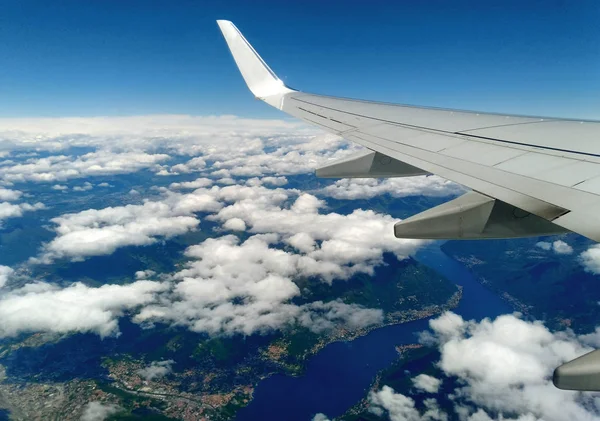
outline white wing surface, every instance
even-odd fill
[[[256,97],[289,114],[328,131],[360,144],[372,151],[354,158],[334,163],[317,171],[318,176],[361,177],[406,176],[427,173],[433,173],[468,187],[473,191],[455,200],[399,223],[395,227],[397,237],[426,238],[490,238],[548,234],[569,231],[574,231],[600,242],[600,122],[591,121],[494,114],[390,104],[309,94],[289,89],[271,70],[230,21],[217,21],[247,85]]]

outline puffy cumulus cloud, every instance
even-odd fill
[[[266,234],[252,236],[240,245],[238,238],[232,235],[206,240],[201,244],[188,248],[186,255],[192,259],[183,270],[173,275],[173,279],[176,283],[170,296],[164,296],[161,301],[144,307],[135,317],[134,322],[149,324],[157,321],[186,327],[194,331],[220,335],[261,333],[298,324],[319,332],[341,326],[351,329],[357,329],[383,322],[382,311],[336,301],[326,303],[316,302],[303,305],[292,304],[290,300],[300,294],[299,287],[291,280],[298,270],[297,264],[298,256],[269,246],[279,241],[277,234]]]
[[[452,378],[455,389],[447,398],[444,408],[453,408],[450,412],[442,410],[436,398],[427,398],[420,405],[411,397],[398,393],[388,386],[372,391],[368,397],[370,405],[369,410],[380,416],[386,416],[393,421],[446,421],[450,419],[465,421],[568,421],[575,420],[600,421],[600,411],[597,404],[598,395],[590,393],[585,394],[559,390],[552,385],[551,379],[554,368],[565,361],[579,356],[591,350],[587,344],[600,344],[598,330],[592,334],[577,336],[571,331],[551,333],[541,322],[529,322],[522,320],[516,315],[504,315],[493,320],[485,319],[480,322],[462,320],[460,316],[450,312],[430,321],[431,331],[424,335],[427,344],[438,346],[441,356],[438,365],[445,375]],[[437,392],[440,380],[421,374],[412,380],[415,386],[433,393]]]
[[[92,190],[93,189],[93,185],[89,182],[85,182],[83,185],[73,187],[73,191],[79,191],[79,192]]]
[[[439,406],[438,402],[433,398],[423,400],[422,408],[418,408],[414,399],[396,392],[390,386],[384,386],[380,391],[371,391],[368,397],[368,401],[369,405],[368,410],[378,416],[391,421],[448,421],[449,417]],[[467,417],[460,417],[461,421],[493,421],[490,419]],[[324,414],[317,414],[312,421],[329,421],[329,418]],[[502,421],[512,421],[507,418],[502,418]],[[528,420],[519,420],[522,421],[530,421]]]
[[[287,184],[288,182],[287,178],[283,176],[276,177],[270,176],[266,177],[264,177],[259,180],[264,184],[275,186],[279,187]]]
[[[319,135],[301,138],[272,137],[263,140],[259,139],[255,141],[253,150],[239,151],[231,151],[229,145],[219,145],[210,150],[205,150],[203,156],[208,160],[213,160],[211,177],[255,177],[276,175],[281,176],[311,172],[316,168],[331,160],[344,158],[348,155],[357,151],[358,147],[347,142],[337,136],[329,135]],[[282,180],[278,178],[269,180],[279,184]]]
[[[0,166],[0,179],[10,182],[23,182],[27,181],[40,182],[51,182],[64,181],[70,179],[94,176],[132,173],[144,168],[152,167],[158,163],[170,159],[169,155],[163,154],[150,154],[143,152],[126,152],[118,153],[105,150],[101,150],[76,157],[61,155],[57,155],[41,158],[32,158],[24,162],[6,166]]]
[[[146,201],[140,205],[130,205],[106,208],[98,210],[90,209],[78,213],[62,215],[51,220],[57,226],[53,228],[59,235],[44,246],[41,256],[31,261],[35,263],[49,263],[58,258],[68,258],[74,260],[80,260],[87,257],[110,254],[120,247],[136,245],[140,246],[152,244],[160,237],[169,238],[196,229],[200,222],[193,213],[219,210],[221,206],[212,195],[198,191],[185,195],[168,192],[162,201]]]
[[[206,162],[204,158],[200,157],[196,157],[187,161],[186,163],[178,164],[171,166],[169,170],[162,169],[157,175],[175,175],[179,174],[184,173],[198,172],[206,167]],[[166,173],[161,172],[166,170]]]
[[[536,247],[537,247],[543,250],[548,251],[552,250],[554,253],[559,254],[567,255],[573,253],[573,249],[570,245],[565,242],[561,240],[557,240],[551,243],[543,241],[536,243]]]
[[[119,412],[121,408],[114,404],[110,403],[105,403],[97,401],[93,401],[88,403],[85,407],[82,415],[80,421],[103,421],[115,414]]]
[[[140,279],[146,279],[151,278],[156,275],[156,272],[152,270],[142,270],[140,271],[136,271],[135,274],[135,278],[139,280]]]
[[[146,367],[137,371],[137,373],[143,378],[149,381],[159,378],[161,378],[172,372],[172,365],[176,362],[173,360],[166,360],[164,361],[155,361]]]
[[[20,191],[8,189],[0,187],[0,201],[13,201],[18,200],[22,196],[22,192]]]
[[[536,247],[546,251],[550,251],[552,248],[552,243],[543,241],[536,243]]]
[[[96,288],[89,287],[77,282],[65,288],[41,282],[29,284],[0,296],[0,318],[2,322],[0,329],[0,337],[12,337],[24,332],[54,332],[58,333],[79,332],[92,332],[104,337],[119,334],[118,319],[127,311],[131,311],[156,299],[156,294],[167,289],[168,285],[164,283],[145,281],[137,281],[127,285],[106,285]]]
[[[319,190],[318,193],[338,199],[347,199],[351,200],[360,199],[369,199],[379,195],[388,194],[394,197],[402,197],[420,195],[439,197],[443,196],[458,195],[464,193],[465,189],[459,185],[436,176],[416,176],[418,177],[375,179],[344,179],[336,181],[335,183]]]
[[[381,416],[387,414],[391,421],[448,421],[448,416],[440,410],[435,399],[428,399],[423,402],[425,407],[422,411],[416,408],[415,401],[411,398],[398,393],[388,386],[384,386],[380,391],[374,391],[370,393],[369,398],[370,406],[369,410],[374,413]]]
[[[414,387],[429,393],[437,393],[442,382],[441,380],[429,375],[425,374],[421,374],[412,379]]]
[[[5,202],[0,202],[0,223],[5,219],[18,217],[22,216],[24,212],[34,211],[38,210],[45,209],[45,205],[39,202],[32,205],[33,204],[24,203],[16,204]]]
[[[579,258],[586,271],[595,274],[600,274],[600,245],[593,245],[587,250],[580,254]]]
[[[13,275],[14,271],[13,269],[7,266],[4,266],[0,265],[0,288],[2,288],[7,282],[12,275]]]
[[[553,249],[555,253],[560,254],[571,254],[573,253],[573,249],[570,245],[565,242],[561,240],[556,240],[558,241],[553,242]]]
[[[328,281],[337,278],[345,279],[357,272],[372,273],[374,266],[381,263],[384,252],[394,253],[399,259],[403,259],[416,251],[424,242],[419,240],[405,240],[395,238],[393,234],[393,224],[398,221],[388,215],[384,215],[368,210],[356,210],[348,215],[333,213],[320,213],[326,203],[309,194],[300,194],[290,205],[288,199],[299,193],[291,190],[267,189],[261,187],[231,186],[222,189],[222,199],[234,203],[223,208],[212,218],[225,223],[234,218],[244,221],[248,231],[255,233],[275,233],[281,236],[281,241],[294,247],[299,255],[296,266],[301,274],[307,276],[319,276]]]
[[[174,190],[179,189],[195,189],[207,187],[211,186],[213,183],[212,179],[202,177],[195,180],[186,182],[171,183],[169,188]]]
[[[245,231],[246,227],[245,223],[242,219],[238,218],[234,218],[227,220],[223,225],[224,228],[228,230],[235,231]]]
[[[56,184],[51,187],[54,190],[61,191],[65,191],[69,189],[69,187],[65,185]]]
[[[430,323],[441,353],[439,365],[446,375],[460,379],[460,384],[455,391],[456,396],[469,406],[474,406],[480,409],[470,414],[472,420],[496,419],[499,414],[522,414],[520,420],[530,419],[535,420],[542,419],[550,421],[585,420],[599,420],[600,416],[593,408],[594,396],[562,391],[555,388],[550,381],[555,367],[566,361],[577,357],[591,350],[587,345],[591,338],[584,336],[576,336],[570,331],[551,333],[541,322],[527,322],[514,315],[504,315],[493,320],[485,319],[481,322],[465,321],[459,316],[446,314],[440,318],[441,324],[437,318]]]

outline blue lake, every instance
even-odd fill
[[[428,319],[386,327],[371,332],[367,335],[348,342],[337,342],[329,345],[308,361],[306,373],[300,377],[277,375],[265,379],[255,388],[254,398],[249,405],[238,412],[236,421],[280,421],[283,412],[287,421],[310,421],[315,414],[321,412],[331,417],[340,416],[364,396],[377,372],[388,366],[397,358],[396,345],[416,343],[418,333],[428,328]],[[463,287],[463,298],[460,304],[454,311],[467,319],[480,319],[513,312],[511,308],[495,294],[480,284],[464,266],[445,255],[440,249],[440,243],[434,243],[420,251],[415,257],[421,263],[433,269],[451,281]]]

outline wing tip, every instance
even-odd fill
[[[275,100],[269,102],[266,98],[273,96],[280,95],[293,91],[282,82],[262,59],[233,23],[227,20],[217,20],[217,23],[226,41],[236,63],[248,87],[257,98],[264,100],[270,104],[279,108],[281,103]]]

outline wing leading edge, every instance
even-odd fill
[[[231,22],[220,20],[218,24],[247,85],[256,97],[281,110],[306,122],[365,146],[374,152],[332,163],[317,171],[317,175],[331,177],[377,177],[406,176],[433,173],[471,188],[469,195],[400,222],[395,227],[396,236],[410,238],[500,238],[550,234],[573,231],[600,242],[600,126],[599,122],[524,116],[507,115],[390,104],[309,94],[289,88],[273,72]]]

